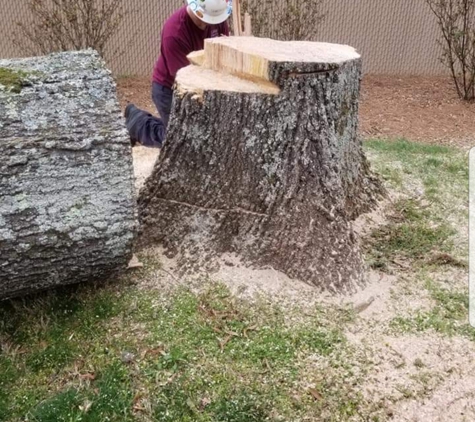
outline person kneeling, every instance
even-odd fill
[[[173,88],[178,70],[190,64],[186,56],[192,52],[204,49],[204,39],[230,35],[227,22],[232,10],[232,0],[187,0],[187,4],[175,12],[165,23],[162,33],[160,54],[154,69],[152,85],[152,98],[159,114],[160,118],[138,108],[133,104],[128,104],[125,111],[126,124],[133,147],[138,144],[149,147],[161,148],[165,139],[173,98]]]

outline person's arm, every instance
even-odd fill
[[[178,39],[175,37],[168,37],[163,40],[163,53],[168,70],[171,76],[175,77],[177,73],[180,69],[189,65],[189,60],[188,62],[187,56],[190,52],[188,48]]]

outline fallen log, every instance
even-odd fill
[[[205,51],[193,54],[191,65],[178,72],[176,92],[166,143],[152,174],[140,194],[141,245],[162,244],[170,256],[177,256],[182,271],[214,268],[220,254],[235,253],[248,265],[270,266],[289,275],[329,290],[343,290],[363,281],[363,273],[359,245],[351,225],[352,220],[375,206],[382,187],[370,170],[357,135],[361,66],[361,58],[352,47],[339,45],[305,42],[285,42],[247,37],[230,37],[205,41]]]
[[[0,298],[4,299],[56,286],[102,279],[115,270],[126,267],[131,255],[135,229],[133,171],[130,145],[117,100],[114,81],[99,56],[94,51],[83,51],[26,59],[0,60]]]

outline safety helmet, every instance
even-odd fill
[[[199,19],[208,24],[219,24],[224,22],[230,15],[232,11],[232,0],[187,0],[188,5],[192,11]]]

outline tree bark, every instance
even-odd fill
[[[170,256],[176,256],[184,272],[202,267],[210,269],[218,262],[215,258],[225,253],[237,254],[246,264],[272,267],[291,276],[332,291],[350,288],[363,280],[362,262],[358,242],[350,224],[353,219],[375,206],[382,187],[369,170],[357,133],[361,59],[352,47],[306,42],[283,42],[243,37],[206,40],[203,57],[191,60],[203,66],[192,65],[178,72],[176,93],[166,142],[158,162],[139,197],[139,214],[142,225],[141,245],[162,244]]]
[[[57,54],[46,57],[14,60],[0,60],[0,69],[18,79],[15,89],[0,80],[0,298],[4,299],[60,285],[84,282],[106,277],[116,270],[126,266],[131,256],[136,224],[132,161],[130,145],[117,100],[114,80],[97,53],[90,51]]]

